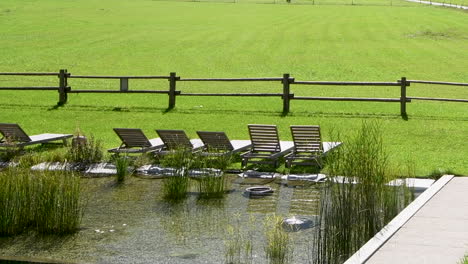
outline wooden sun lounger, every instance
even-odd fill
[[[324,151],[323,150],[320,131],[320,126],[316,125],[311,126],[290,126],[291,131],[294,143],[294,147],[293,152],[289,154],[285,157],[286,161],[286,167],[290,167],[294,164],[307,165],[317,165],[321,167],[320,157],[321,157]]]
[[[235,153],[246,150],[251,146],[250,140],[230,140],[224,132],[215,132],[201,131],[197,131],[197,133],[204,145],[204,150],[207,155],[222,155]]]
[[[290,152],[293,148],[293,142],[289,141],[281,141],[280,143],[276,125],[248,125],[249,132],[252,145],[249,151],[241,155],[242,159],[242,165],[243,169],[248,163],[269,164],[273,164],[276,168],[278,165],[278,159],[283,156]]]
[[[324,154],[335,147],[339,146],[342,143],[338,142],[322,142],[320,130],[320,126],[316,125],[311,125],[309,126],[290,126],[290,127],[294,142],[294,146],[293,151],[289,154],[285,156],[286,163],[286,167],[290,167],[294,164],[299,165],[317,165],[322,168],[321,158],[323,158]]]
[[[109,148],[108,152],[113,153],[144,153],[156,151],[163,148],[164,144],[162,140],[159,138],[148,139],[141,129],[127,128],[113,128],[114,131],[118,136],[121,139],[122,143],[119,147],[110,149]]]
[[[183,130],[155,130],[160,137],[164,144],[163,149],[158,153],[163,155],[169,153],[167,152],[183,149],[195,152],[202,150],[203,146],[203,142],[199,139],[192,139],[191,141]]]
[[[55,134],[47,133],[36,135],[28,136],[22,128],[17,124],[4,123],[0,123],[0,133],[2,134],[2,138],[0,138],[0,147],[10,148],[15,147],[22,148],[29,145],[40,144],[56,141],[62,140],[63,144],[67,145],[66,139],[73,137],[71,134]]]

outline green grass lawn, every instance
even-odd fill
[[[72,1],[44,0],[36,1],[2,0],[0,4],[0,72],[55,72],[64,67],[74,75],[166,75],[173,71],[183,77],[279,77],[288,72],[298,80],[361,81],[396,81],[400,78],[468,82],[468,13],[459,10],[433,7],[397,1],[392,5],[266,5],[259,4],[105,0],[97,2],[88,0]],[[19,122],[28,133],[57,132],[73,132],[78,125],[85,132],[103,140],[106,147],[117,146],[119,141],[112,131],[112,127],[141,127],[150,137],[156,137],[155,129],[183,129],[194,138],[197,130],[224,130],[232,138],[248,139],[247,123],[278,124],[282,140],[290,139],[289,124],[321,124],[325,140],[330,140],[330,132],[334,129],[346,134],[358,128],[363,120],[376,120],[382,124],[388,147],[395,162],[414,163],[419,176],[429,175],[434,169],[449,169],[458,174],[468,174],[468,142],[468,104],[414,101],[408,105],[409,120],[400,119],[398,103],[291,101],[291,114],[283,117],[281,98],[178,97],[176,109],[166,113],[167,95],[151,95],[70,94],[66,107],[54,108],[58,98],[57,92],[24,92],[0,91],[0,122]],[[399,87],[362,87],[294,86],[290,90],[297,95],[312,96],[399,97]],[[281,83],[187,83],[178,83],[178,89],[184,92],[281,92]],[[408,90],[408,96],[456,98],[468,99],[468,89],[464,87],[425,85],[412,85]],[[0,86],[29,86],[58,85],[57,78],[22,78],[0,75]],[[71,80],[72,89],[118,89],[118,80]],[[164,80],[130,80],[130,89],[168,89],[168,83]]]

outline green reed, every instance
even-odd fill
[[[18,168],[10,168],[0,173],[0,235],[14,235],[19,234],[26,230],[33,230],[43,234],[62,234],[73,233],[78,229],[81,219],[84,207],[80,194],[80,178],[70,173],[56,172],[35,172]]]
[[[361,128],[353,135],[341,140],[344,144],[328,155],[326,162],[326,168],[329,178],[322,192],[320,214],[320,224],[317,230],[313,249],[314,263],[342,263],[378,232],[411,201],[410,191],[405,184],[398,186],[387,186],[388,182],[396,178],[397,173],[403,176],[410,174],[411,169],[402,172],[392,167],[389,161],[389,156],[383,146],[383,139],[380,128],[377,123],[369,123],[363,122]]]
[[[241,222],[239,214],[237,217],[235,215],[234,218],[235,222],[227,226],[226,232],[225,249],[225,264],[246,264],[253,263],[253,236],[252,231],[245,232],[245,229],[241,229],[247,224],[251,228],[245,228],[248,230],[253,230],[253,226],[256,220],[252,215],[247,223]]]
[[[102,145],[101,141],[94,138],[94,136],[91,136],[85,141],[74,144],[70,147],[66,155],[68,161],[81,163],[86,164],[94,163],[102,161],[104,154]]]
[[[130,160],[129,157],[125,156],[119,156],[115,158],[114,163],[115,161],[116,171],[117,171],[116,176],[117,182],[121,183],[125,181],[125,179],[129,174],[129,173],[128,169],[130,164]]]
[[[164,155],[161,161],[161,164],[166,167],[174,168],[173,174],[163,180],[163,197],[168,200],[177,201],[181,200],[186,198],[189,186],[189,176],[188,174],[193,165],[195,160],[192,152],[182,148],[181,148]]]
[[[283,227],[283,221],[281,217],[277,216],[267,217],[265,224],[266,228],[266,233],[267,243],[265,247],[265,251],[269,264],[281,264],[290,263],[292,260],[293,252],[293,248],[291,243],[291,239],[288,232],[285,231]]]

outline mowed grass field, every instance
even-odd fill
[[[468,15],[466,11],[394,1],[394,5],[301,5],[111,0],[96,1],[86,0],[69,1],[47,0],[34,1],[2,0],[0,4],[0,72],[56,72],[64,67],[74,75],[167,75],[174,70],[182,78],[225,77],[281,77],[283,73],[289,73],[298,80],[349,81],[395,81],[401,78],[461,82],[468,82]],[[77,127],[103,141],[105,147],[114,147],[120,143],[112,127],[141,127],[149,137],[156,137],[155,129],[183,129],[193,138],[198,130],[224,130],[231,138],[248,139],[247,124],[277,124],[282,140],[291,140],[289,125],[321,124],[324,140],[331,140],[330,131],[338,131],[345,135],[351,133],[360,126],[362,121],[375,121],[381,124],[392,160],[401,164],[414,164],[418,176],[425,176],[437,169],[450,170],[458,174],[468,174],[468,103],[414,101],[407,106],[408,121],[399,117],[399,103],[291,101],[291,114],[282,117],[282,102],[280,98],[190,97],[178,97],[176,108],[167,112],[167,95],[109,94],[70,94],[68,105],[58,108],[54,107],[58,99],[57,92],[36,92],[0,91],[0,122],[20,123],[29,134],[48,132],[73,133]],[[399,98],[399,87],[364,87],[294,86],[290,89],[295,95],[312,96],[335,96]],[[176,89],[186,92],[282,92],[282,83],[201,83],[179,82]],[[455,98],[468,99],[468,87],[415,85],[408,88],[408,96]],[[57,77],[35,78],[0,76],[0,86],[57,86]],[[70,79],[72,89],[118,89],[119,80],[92,80]],[[130,80],[130,89],[168,89],[168,82],[164,80]]]

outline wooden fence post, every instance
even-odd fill
[[[290,74],[286,74],[288,73],[284,74],[283,75],[283,81],[282,79],[283,86],[283,97],[282,95],[283,103],[283,114],[287,114],[289,112],[290,106],[290,96],[289,98],[290,90],[290,79],[289,81]]]
[[[59,90],[58,88],[59,96],[59,100],[58,105],[64,105],[67,101],[67,70],[65,69],[61,69],[59,72]]]
[[[406,90],[407,84],[406,77],[402,77],[400,81],[401,87],[400,107],[401,116],[404,117],[408,116],[407,115],[406,108],[406,100],[407,102],[406,94]]]
[[[123,92],[127,92],[129,88],[128,83],[128,78],[120,78],[120,91]]]
[[[169,104],[168,109],[172,109],[175,107],[176,101],[176,78],[177,80],[175,71],[170,73],[169,82]]]

